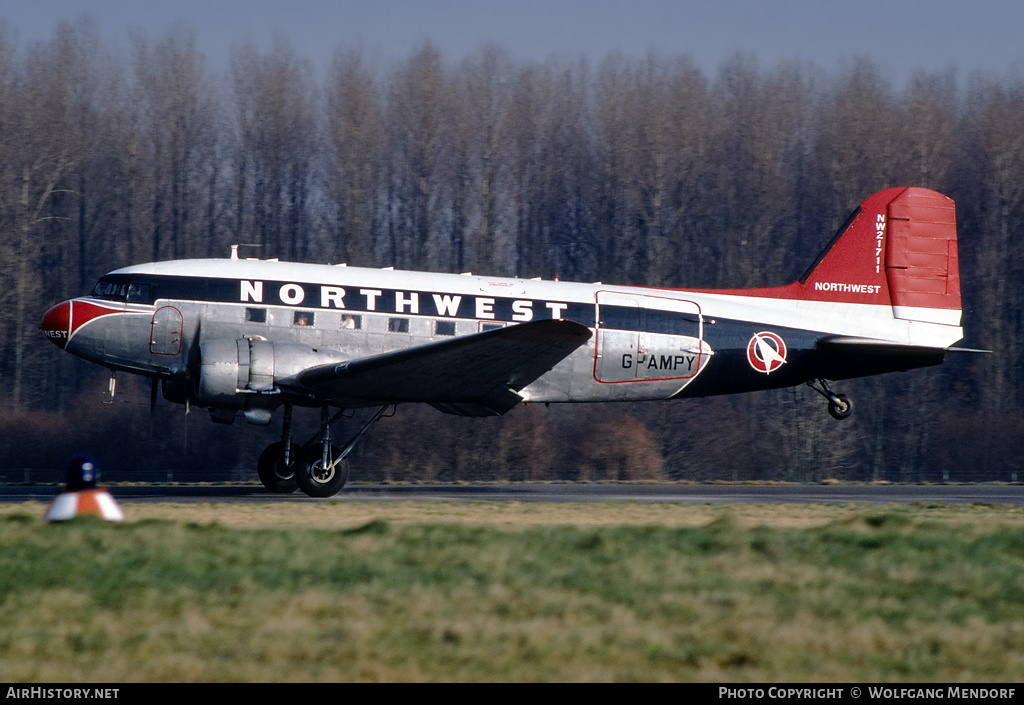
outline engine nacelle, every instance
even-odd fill
[[[288,388],[288,382],[305,369],[324,364],[342,362],[349,359],[338,351],[319,349],[299,344],[274,342],[247,337],[234,340],[218,339],[201,342],[199,373],[195,389],[195,399],[198,404],[228,410],[272,409],[281,402],[282,384]]]

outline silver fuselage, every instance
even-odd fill
[[[757,297],[741,292],[682,291],[619,286],[234,259],[158,262],[119,269],[103,278],[91,296],[75,299],[52,309],[42,327],[51,340],[73,354],[106,367],[159,378],[190,391],[195,386],[201,347],[213,341],[250,341],[253,366],[262,365],[278,398],[266,393],[258,404],[271,408],[286,400],[315,405],[327,403],[376,404],[389,399],[332,400],[294,393],[287,381],[311,365],[357,359],[476,333],[495,327],[548,319],[572,319],[591,329],[591,339],[518,393],[526,402],[572,402],[648,400],[727,393],[793,385],[821,375],[836,379],[920,365],[885,362],[846,373],[821,354],[819,341],[843,336],[941,351],[963,337],[958,321],[924,323],[900,319],[876,305],[792,300],[763,289]],[[255,403],[252,378],[239,380],[237,408]],[[277,345],[271,359],[255,359],[266,341]]]

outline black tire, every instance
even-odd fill
[[[261,453],[257,465],[257,470],[260,481],[269,491],[276,493],[287,494],[295,492],[298,488],[293,472],[294,464],[290,467],[284,467],[284,444],[281,440],[270,445]]]
[[[836,394],[837,401],[829,400],[828,410],[830,415],[837,420],[843,420],[847,418],[852,414],[853,408],[852,403],[845,394]]]
[[[329,497],[338,493],[344,486],[347,481],[349,472],[347,460],[342,460],[334,464],[333,468],[325,472],[323,463],[322,448],[321,444],[315,444],[301,452],[294,466],[294,475],[299,488],[307,495],[313,497]],[[330,457],[335,458],[340,454],[340,450],[334,446],[330,446]]]

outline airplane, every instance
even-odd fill
[[[90,294],[59,303],[44,314],[40,328],[61,349],[111,370],[111,399],[117,370],[150,377],[155,404],[158,383],[168,401],[209,409],[213,422],[232,423],[239,414],[252,424],[268,425],[278,407],[283,407],[282,436],[260,455],[256,473],[268,491],[329,497],[341,490],[349,476],[347,457],[374,424],[398,403],[426,403],[445,413],[474,417],[500,415],[523,403],[662,400],[748,392],[806,384],[826,398],[828,411],[836,420],[849,417],[853,403],[828,382],[940,364],[963,335],[954,201],[922,187],[895,187],[870,196],[855,210],[803,276],[789,285],[771,288],[690,290],[350,267],[240,258],[234,245],[230,258],[168,261],[125,267],[101,277]],[[321,409],[319,432],[304,444],[292,440],[292,413],[295,405]],[[376,409],[362,428],[340,448],[332,442],[331,427],[354,409]]]

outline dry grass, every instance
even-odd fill
[[[702,527],[725,516],[743,528],[761,527],[802,529],[832,525],[856,526],[873,513],[910,513],[934,523],[951,524],[974,531],[987,531],[1002,527],[1024,527],[1024,507],[990,507],[982,505],[940,505],[924,508],[913,505],[881,505],[874,509],[861,504],[705,504],[618,502],[614,501],[579,503],[458,501],[345,501],[300,503],[269,502],[265,504],[233,503],[132,502],[122,505],[127,521],[164,520],[220,525],[240,529],[278,528],[351,529],[380,519],[396,525],[435,523],[490,527],[511,530],[540,526],[623,526]],[[40,502],[0,504],[0,517],[12,513],[44,517],[48,504]]]

